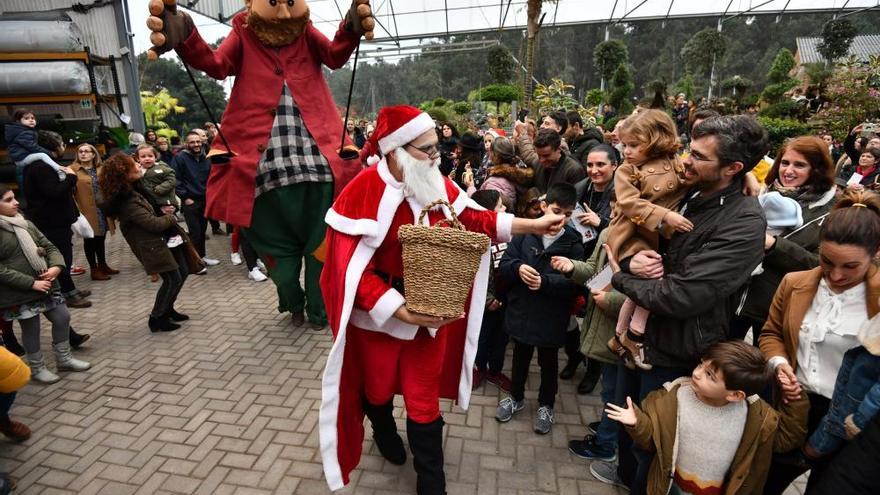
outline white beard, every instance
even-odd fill
[[[446,199],[446,192],[443,177],[439,169],[440,159],[432,160],[419,160],[415,158],[402,148],[397,148],[394,152],[395,159],[403,174],[404,192],[406,197],[411,197],[419,204],[423,206],[439,199]]]

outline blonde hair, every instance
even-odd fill
[[[76,146],[77,156],[74,163],[83,163],[79,161],[78,154],[79,149],[83,147],[88,147],[92,151],[93,155],[92,165],[97,169],[101,166],[103,162],[99,153],[95,146],[89,143],[82,143]]]
[[[665,111],[654,109],[648,109],[628,117],[620,130],[619,135],[621,139],[629,139],[636,140],[645,147],[645,155],[651,159],[672,157],[679,149],[680,145],[674,121]]]

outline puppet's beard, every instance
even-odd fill
[[[254,11],[249,12],[246,19],[246,24],[254,33],[261,42],[271,47],[282,47],[293,43],[302,33],[306,25],[309,21],[310,12],[307,6],[305,13],[300,17],[282,20],[283,21],[265,19],[261,17]]]
[[[413,197],[422,207],[436,200],[446,198],[444,181],[439,169],[440,160],[419,160],[413,157],[403,148],[397,148],[394,152],[396,161],[403,172],[404,192],[407,197]]]

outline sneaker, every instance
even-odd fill
[[[176,235],[171,237],[167,240],[166,245],[169,248],[174,248],[179,246],[183,244],[183,240],[181,236],[180,235]]]
[[[510,379],[507,376],[500,372],[492,372],[490,371],[486,377],[487,381],[495,385],[505,392],[510,392],[512,384]]]
[[[552,408],[547,406],[540,406],[537,411],[534,423],[534,431],[539,434],[543,435],[549,433],[551,430],[554,419],[554,413]]]
[[[86,269],[84,267],[78,266],[72,266],[70,270],[70,274],[73,276],[81,275],[86,273]]]
[[[231,263],[236,266],[241,265],[242,263],[242,259],[240,253],[236,252],[232,253],[231,254]]]
[[[197,272],[196,271],[196,275],[206,275],[207,273],[207,268],[203,268]]]
[[[520,401],[515,401],[511,396],[507,396],[499,402],[496,411],[495,419],[499,422],[506,422],[510,421],[515,413],[523,409],[525,405],[524,399]]]
[[[601,482],[625,489],[629,492],[629,487],[620,479],[617,473],[617,463],[608,461],[595,461],[591,463],[589,471],[595,479]]]
[[[258,267],[256,267],[248,273],[248,278],[255,282],[262,282],[267,281],[268,277],[260,271]]]
[[[588,422],[587,429],[589,434],[591,435],[595,435],[598,433],[598,429],[600,425],[601,421],[597,421],[589,423]]]
[[[617,457],[613,448],[602,447],[596,443],[596,439],[594,435],[586,435],[583,440],[572,440],[568,442],[569,451],[581,458],[588,459],[606,461],[615,461]]]
[[[486,377],[487,372],[474,368],[473,371],[472,386],[472,390],[475,390],[481,386]]]
[[[215,266],[219,264],[220,262],[219,260],[205,257],[201,260],[205,263],[206,266]]]
[[[258,259],[257,261],[257,265],[262,271],[266,272],[267,270],[266,266],[262,260]]]

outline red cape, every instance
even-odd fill
[[[362,404],[363,384],[355,366],[345,364],[352,362],[357,349],[346,346],[346,332],[349,325],[357,287],[366,266],[386,236],[398,207],[405,201],[402,185],[393,178],[384,161],[360,173],[343,191],[327,214],[327,258],[322,272],[321,283],[324,300],[335,341],[328,356],[322,383],[322,403],[320,411],[320,442],[325,474],[329,487],[333,490],[339,489],[349,482],[349,474],[359,463],[364,435]],[[456,400],[464,410],[468,407],[472,385],[472,372],[485,302],[488,278],[489,254],[487,250],[474,282],[466,318],[440,330],[448,333],[446,359],[441,376],[440,397]],[[457,213],[469,208],[483,210],[452,182],[446,179],[446,194]]]

